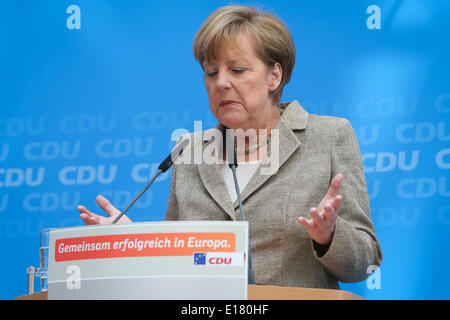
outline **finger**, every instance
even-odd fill
[[[299,217],[298,220],[299,224],[306,228],[308,230],[310,230],[314,228],[315,226],[313,221],[311,220],[313,219],[307,219],[303,217]]]
[[[89,218],[93,218],[91,217],[96,216],[96,214],[89,211],[88,209],[81,205],[80,205],[78,206],[77,207],[77,208],[80,212],[80,214],[83,214],[89,217]]]
[[[84,221],[86,225],[92,225],[97,224],[95,218],[92,217],[85,213],[81,213],[83,214],[80,214],[80,218]]]
[[[336,215],[338,214],[340,207],[342,203],[342,197],[341,195],[337,195],[332,203],[332,206],[334,210]]]
[[[344,174],[340,173],[336,175],[332,180],[326,196],[329,198],[333,198],[336,196],[339,189],[342,183],[343,179],[343,175]]]
[[[100,216],[97,215],[89,211],[84,208],[84,210],[81,210],[80,213],[80,217],[87,225],[100,224]]]
[[[89,220],[89,218],[87,214],[80,214],[80,218],[83,220],[86,225],[90,225],[91,224]]]
[[[85,223],[89,225],[96,224],[100,224],[101,217],[96,214],[87,210],[88,209],[81,205],[80,205],[76,207],[78,209],[80,213],[80,217]]]
[[[323,216],[324,220],[333,221],[334,219],[334,209],[331,203],[327,203],[324,208]]]
[[[77,208],[80,212],[80,213],[84,213],[88,214],[89,212],[86,207],[82,206],[83,205],[78,205]]]
[[[115,216],[121,213],[120,212],[120,211],[111,204],[109,200],[108,200],[104,197],[100,195],[99,194],[96,198],[96,201],[99,206],[110,216]]]
[[[324,218],[321,213],[320,214],[317,210],[317,208],[311,208],[310,210],[310,214],[313,221],[316,225],[321,224],[324,222]]]

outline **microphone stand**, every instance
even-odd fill
[[[147,190],[156,179],[163,171],[160,169],[159,169],[148,184],[146,186],[134,199],[113,221],[112,224],[116,224],[119,219],[127,212],[129,208],[131,208],[134,204]]]
[[[113,221],[112,224],[116,224],[117,222],[133,205],[147,190],[160,174],[165,172],[172,166],[174,161],[180,156],[189,142],[188,140],[183,140],[161,163],[158,168],[158,170],[151,180],[146,186],[133,200]]]
[[[229,162],[229,166],[232,171],[237,198],[239,205],[240,213],[242,221],[246,221],[240,194],[239,185],[238,183],[236,169],[238,165],[236,148],[233,137],[229,134],[227,134],[227,139],[226,143],[227,149],[227,154],[230,156],[228,160]],[[248,284],[255,284],[254,273],[252,267],[251,257],[250,234],[248,240]],[[226,129],[228,133],[229,129]]]

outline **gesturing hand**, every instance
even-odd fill
[[[96,197],[97,204],[101,207],[99,208],[103,209],[107,213],[109,217],[101,216],[87,210],[84,206],[80,205],[76,208],[80,211],[80,217],[87,225],[104,224],[111,224],[116,216],[120,214],[120,211],[116,208],[103,196],[100,195]],[[129,218],[124,215],[120,219],[117,223],[130,223],[132,222]]]
[[[316,242],[323,245],[330,244],[332,239],[338,214],[342,200],[342,196],[337,194],[339,188],[343,180],[343,175],[339,172],[332,180],[327,193],[316,208],[311,208],[310,211],[311,219],[307,219],[303,217],[299,217],[298,220],[299,224],[306,228],[311,238]]]

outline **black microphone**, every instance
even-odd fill
[[[146,186],[117,217],[113,220],[112,224],[116,224],[119,219],[131,208],[134,204],[147,190],[160,174],[165,172],[172,166],[174,162],[182,153],[189,142],[187,139],[181,142],[161,163],[158,168],[158,170],[151,180]]]
[[[229,165],[230,169],[232,170],[234,182],[235,187],[240,210],[241,220],[246,222],[246,220],[240,195],[239,185],[237,179],[236,169],[238,165],[236,147],[234,141],[234,137],[230,129],[226,129],[226,146],[227,158]],[[255,284],[254,273],[252,268],[251,257],[250,234],[249,236],[248,243],[248,284]]]

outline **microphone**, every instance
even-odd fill
[[[237,179],[236,169],[238,165],[236,147],[234,143],[234,138],[232,134],[231,135],[231,130],[227,128],[226,131],[226,149],[229,166],[232,171],[237,198],[239,205],[240,213],[242,221],[246,221],[242,203],[240,195],[239,185]],[[250,237],[249,235],[248,248],[248,284],[255,284],[254,273],[252,267],[251,258],[251,254]]]
[[[113,221],[112,224],[116,224],[119,219],[131,208],[134,204],[147,190],[160,174],[165,172],[172,166],[174,162],[182,153],[189,142],[187,139],[181,142],[161,163],[158,168],[158,170],[151,180],[146,186],[131,202]]]

